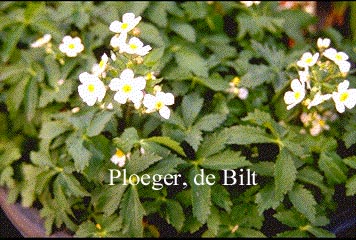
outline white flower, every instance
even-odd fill
[[[348,60],[348,58],[349,58],[347,54],[343,52],[337,52],[336,49],[332,48],[328,48],[330,49],[326,49],[323,54],[324,54],[324,56],[335,62],[336,64],[340,64],[338,63]]]
[[[43,46],[48,43],[51,39],[52,38],[51,34],[46,34],[41,38],[40,38],[34,42],[30,45],[33,48],[38,48]]]
[[[345,74],[348,73],[351,67],[351,66],[350,62],[346,61],[341,61],[343,62],[340,62],[337,64],[341,73]]]
[[[334,92],[332,93],[332,97],[335,103],[335,106],[337,110],[339,113],[343,113],[345,110],[345,105],[348,109],[352,109],[356,104],[356,89],[348,89],[349,85],[349,81],[348,80],[344,80],[343,82],[338,85],[338,92]]]
[[[331,42],[329,38],[323,38],[325,39],[319,38],[318,37],[317,44],[318,48],[321,49],[325,49],[329,47]]]
[[[110,30],[116,33],[121,33],[126,32],[126,33],[132,30],[141,20],[142,19],[139,15],[136,19],[134,13],[125,13],[122,18],[122,22],[116,20],[111,23],[109,27]]]
[[[241,3],[248,7],[252,6],[253,4],[258,5],[259,5],[261,1],[240,1],[240,3]]]
[[[113,51],[109,52],[111,53],[111,57],[112,61],[116,61],[117,59],[116,55]]]
[[[145,111],[150,112],[159,111],[159,113],[163,118],[168,119],[169,119],[170,115],[170,109],[166,106],[173,105],[174,103],[174,95],[170,93],[158,92],[157,91],[156,96],[154,96],[150,94],[145,94],[143,102],[144,106],[148,109]]]
[[[247,88],[241,87],[243,88],[239,88],[238,91],[238,97],[243,100],[247,99],[249,92]]]
[[[120,78],[113,78],[110,83],[109,86],[110,90],[117,91],[113,99],[122,104],[124,104],[128,101],[126,100],[130,100],[135,104],[135,108],[138,108],[140,106],[142,98],[143,98],[143,94],[142,90],[144,89],[146,85],[146,81],[144,77],[138,77],[134,78],[134,72],[130,69],[126,69],[120,74]]]
[[[110,160],[112,161],[110,162],[112,162],[120,167],[123,167],[124,166],[126,161],[126,157],[124,153],[119,149],[117,149],[116,153],[112,156]]]
[[[143,46],[143,43],[137,38],[136,37],[132,37],[129,41],[128,44],[123,45],[122,48],[120,45],[120,49],[123,53],[124,52],[131,54],[136,54],[142,56],[146,55],[152,49],[150,45]]]
[[[307,126],[305,127],[309,126],[309,125],[312,120],[312,115],[311,113],[307,113],[303,112],[300,116],[300,119],[304,126]]]
[[[324,117],[316,113],[312,115],[314,119],[312,121],[312,128],[310,128],[310,133],[312,136],[316,136],[320,134],[323,130],[329,130],[330,128],[330,126],[326,124],[326,117]]]
[[[309,72],[307,68],[306,67],[304,71],[298,71],[300,81],[303,83],[307,83],[306,84],[307,89],[311,89],[310,81],[310,77]]]
[[[93,75],[86,72],[79,74],[79,79],[82,84],[78,86],[78,91],[80,96],[83,100],[83,101],[87,103],[88,106],[92,106],[97,102],[95,101],[101,102],[105,96],[106,90],[105,86],[101,80],[97,77]]]
[[[285,93],[284,98],[285,103],[288,104],[287,109],[288,110],[292,109],[295,106],[303,100],[305,96],[305,90],[304,83],[301,83],[298,79],[294,79],[291,83],[291,87],[293,91],[289,91]]]
[[[78,37],[73,38],[70,36],[65,36],[62,41],[62,42],[59,46],[59,50],[64,53],[69,57],[76,57],[78,53],[82,52],[84,49],[84,47],[82,43],[81,44],[81,39]]]
[[[125,32],[123,33],[114,35],[111,39],[110,41],[110,45],[114,48],[118,48],[120,49],[124,46],[126,45],[127,33]]]
[[[298,66],[301,67],[305,67],[305,68],[313,66],[317,61],[319,57],[319,53],[315,53],[313,56],[310,52],[307,52],[303,54],[301,58],[297,63]]]
[[[99,64],[94,64],[93,69],[92,67],[92,71],[95,76],[99,76],[103,74],[106,69],[108,61],[108,56],[104,53],[101,58],[101,62],[100,60]]]
[[[327,100],[329,100],[332,96],[332,94],[327,94],[323,95],[322,96],[320,92],[317,92],[316,95],[315,95],[313,100],[308,104],[307,108],[310,109],[311,107],[316,106]]]

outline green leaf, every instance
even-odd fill
[[[170,24],[171,29],[176,33],[188,41],[193,42],[197,41],[196,40],[196,36],[195,29],[189,24],[184,22],[172,21]]]
[[[164,2],[153,2],[149,5],[151,6],[146,10],[148,19],[149,19],[158,26],[164,28],[165,28],[167,24],[167,20],[166,3]]]
[[[255,143],[272,143],[276,141],[267,135],[265,130],[258,127],[247,126],[241,125],[237,125],[239,126],[234,126],[227,129],[226,130],[229,137],[227,141],[227,144],[236,144],[243,145]]]
[[[204,77],[208,78],[208,69],[206,60],[201,57],[200,55],[193,51],[189,50],[185,48],[181,48],[179,51],[175,52],[175,58],[178,65],[184,69],[188,69],[189,70],[193,73],[198,76]]]
[[[184,121],[187,127],[191,126],[194,122],[196,118],[201,110],[204,102],[204,99],[199,96],[199,94],[195,93],[191,93],[193,94],[186,95],[183,97],[182,104],[182,113]]]
[[[21,152],[20,148],[16,146],[13,142],[2,142],[0,139],[0,171],[7,166],[11,165],[15,161],[20,159],[22,155]]]
[[[272,162],[267,161],[263,161],[263,162],[254,163],[250,168],[251,170],[256,172],[258,175],[265,176],[273,177],[275,168],[275,164]]]
[[[354,169],[356,169],[356,156],[350,156],[352,157],[345,158],[344,157],[343,162],[350,167]]]
[[[331,183],[339,184],[344,182],[348,179],[344,172],[343,167],[345,167],[341,159],[336,153],[332,154],[333,153],[329,154],[323,152],[322,154],[321,152],[320,158],[318,164],[319,168],[324,172],[327,179],[327,180]]]
[[[27,207],[31,207],[35,199],[36,185],[34,181],[36,179],[37,175],[41,173],[41,169],[32,165],[28,164],[23,164],[22,167],[22,173],[24,177],[24,179],[23,186],[21,190],[21,194],[22,206]]]
[[[226,150],[226,151],[214,155],[209,157],[202,160],[200,165],[205,168],[216,170],[235,169],[247,166],[249,166],[252,164],[243,156],[241,156],[241,153],[236,151]]]
[[[197,151],[201,141],[203,140],[202,136],[202,132],[198,129],[194,127],[185,132],[186,135],[184,139],[184,140],[188,142],[191,147],[195,150],[193,151]]]
[[[234,233],[238,236],[245,238],[249,237],[258,238],[262,238],[266,237],[263,233],[254,229],[250,228],[245,228],[241,227]]]
[[[289,193],[289,198],[293,204],[296,209],[307,217],[309,221],[314,222],[316,218],[316,209],[315,207],[317,204],[311,192],[303,187],[302,185],[296,185]]]
[[[28,121],[31,121],[33,118],[35,114],[36,109],[38,105],[38,84],[36,80],[32,78],[28,84],[25,95],[25,99],[24,100],[26,116]]]
[[[73,158],[74,160],[74,164],[77,171],[81,172],[83,171],[85,167],[89,165],[89,162],[92,156],[91,152],[86,149],[83,145],[84,140],[75,134],[71,134],[66,141],[67,148],[69,153]]]
[[[192,189],[191,193],[192,195],[192,200],[193,216],[195,216],[200,223],[205,224],[210,214],[211,198],[211,190],[210,186],[206,184],[202,185],[198,185],[194,182],[194,178],[197,174],[201,174],[200,173],[197,168],[193,168],[190,170],[189,177],[189,182]]]
[[[117,210],[120,205],[122,197],[124,193],[128,186],[129,185],[118,184],[114,186],[111,186],[107,185],[103,187],[99,187],[99,189],[95,190],[92,195],[92,203],[97,211],[102,212],[103,212],[105,216],[109,216],[113,214]]]
[[[106,125],[111,119],[114,113],[113,111],[102,111],[104,112],[99,112],[92,120],[87,130],[87,135],[90,137],[96,136],[100,134],[104,129]]]
[[[266,82],[271,82],[275,77],[274,73],[272,73],[270,67],[269,67],[265,65],[256,65],[256,67],[247,72],[243,77],[242,75],[239,85],[245,87],[249,88],[253,88],[258,86]]]
[[[283,238],[306,238],[310,236],[304,231],[300,230],[292,230],[290,231],[285,231],[277,234],[276,237]]]
[[[84,187],[82,187],[80,182],[72,175],[67,174],[62,172],[63,173],[59,174],[57,178],[59,183],[60,183],[63,188],[68,196],[75,195],[73,196],[80,197],[88,196],[90,195],[86,190]]]
[[[12,113],[16,113],[18,110],[24,98],[26,86],[27,86],[30,79],[30,77],[28,74],[27,76],[25,75],[16,85],[10,88],[6,95],[6,103],[8,107],[10,114]]]
[[[157,174],[164,175],[168,173],[177,173],[176,167],[181,164],[187,163],[185,161],[175,155],[171,154],[161,160],[156,164],[148,169],[146,173],[150,175]]]
[[[226,117],[226,115],[222,114],[218,114],[212,113],[214,114],[208,114],[199,119],[195,125],[197,128],[203,131],[212,131],[217,128],[225,121]]]
[[[143,235],[143,223],[142,225],[143,216],[146,214],[144,209],[139,199],[139,196],[136,187],[132,186],[125,193],[122,200],[120,207],[121,211],[119,212],[123,219],[123,232],[128,234],[129,236],[134,237],[142,237]]]
[[[57,137],[58,136],[71,129],[71,126],[67,123],[64,121],[58,120],[56,121],[44,122],[40,131],[39,136],[42,139],[46,139],[50,141]]]
[[[215,132],[212,134],[205,137],[198,150],[196,154],[197,158],[203,158],[208,157],[219,152],[225,148],[225,143],[228,138],[227,132],[225,131],[221,131],[219,132]]]
[[[284,224],[289,226],[292,227],[298,228],[302,226],[304,226],[309,222],[304,217],[294,210],[286,210],[288,211],[284,211],[278,212],[272,216],[274,217],[279,221]]]
[[[141,21],[138,26],[139,27],[141,32],[140,34],[140,38],[147,42],[144,42],[145,46],[148,43],[152,44],[153,45],[158,47],[162,47],[164,44],[164,42],[158,29],[153,25],[149,23],[143,22]]]
[[[61,73],[58,62],[51,56],[46,56],[45,59],[45,63],[44,61],[46,71],[48,78],[48,82],[51,87],[55,87],[59,84],[57,83],[61,78]]]
[[[229,87],[228,82],[223,79],[218,73],[213,73],[211,76],[207,77],[201,77],[197,76],[193,78],[194,81],[215,91],[226,91]]]
[[[126,169],[129,174],[138,173],[139,173],[147,169],[149,166],[162,159],[162,157],[154,153],[148,152],[143,153],[145,154],[140,155],[140,153],[138,149],[131,154],[130,162],[129,160],[126,166]]]
[[[122,134],[119,138],[114,138],[113,141],[116,145],[119,148],[125,152],[125,153],[130,152],[134,144],[138,143],[139,139],[139,137],[135,128],[131,127],[130,128],[126,128]]]
[[[221,215],[218,209],[212,205],[211,208],[211,213],[207,221],[207,226],[210,231],[216,236],[218,233],[219,228],[221,223]]]
[[[171,224],[172,226],[176,228],[177,231],[180,231],[182,229],[185,219],[185,217],[183,209],[179,202],[174,200],[167,200],[166,203],[166,217],[167,223]]]
[[[280,204],[280,203],[283,199],[283,196],[276,196],[275,192],[275,188],[273,184],[268,184],[263,188],[262,188],[260,192],[256,194],[256,198],[255,202],[257,203],[258,207],[258,211],[260,215],[262,215],[264,211],[270,208],[276,209]],[[279,197],[279,199],[275,199],[278,197]]]
[[[323,182],[323,176],[317,171],[311,167],[309,166],[306,167],[298,171],[297,175],[297,179],[306,183],[311,184],[320,188],[323,192],[327,191],[327,189]]]
[[[49,153],[49,152],[38,151],[38,152],[31,151],[30,156],[31,162],[38,166],[43,167],[55,167],[55,166],[51,160]]]
[[[157,136],[153,137],[150,138],[144,140],[146,141],[150,141],[158,143],[168,147],[181,155],[186,157],[186,156],[183,149],[179,144],[179,143],[173,140],[169,137]]]
[[[13,25],[6,37],[6,41],[4,41],[2,55],[2,60],[3,62],[7,62],[10,58],[12,54],[15,49],[17,44],[22,36],[25,29],[25,25],[19,24]]]
[[[204,18],[207,14],[207,3],[205,2],[186,2],[182,4],[182,6],[188,16],[189,20],[200,19]]]
[[[283,148],[282,148],[276,160],[275,167],[274,175],[275,179],[275,195],[276,199],[278,199],[282,198],[284,194],[285,194],[293,188],[294,183],[296,179],[296,175],[297,171],[295,167],[293,159],[289,151]]]
[[[233,205],[232,201],[230,199],[230,193],[221,185],[220,185],[216,184],[218,185],[213,185],[211,189],[211,193],[212,193],[211,197],[214,204],[226,210],[226,212],[230,213],[231,209],[231,208]]]
[[[347,180],[346,183],[346,194],[347,196],[351,196],[356,194],[356,175],[354,175],[354,176]]]
[[[307,231],[314,235],[315,237],[322,238],[320,237],[327,238],[334,238],[335,236],[334,234],[324,229],[310,226],[307,229]]]

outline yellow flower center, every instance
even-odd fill
[[[69,49],[74,49],[75,47],[76,46],[72,43],[71,42],[68,46]]]
[[[304,61],[306,61],[307,64],[308,62],[308,64],[312,62],[314,60],[312,58],[308,58]]]
[[[324,127],[325,125],[325,121],[323,120],[319,120],[318,122],[321,127]]]
[[[130,44],[130,48],[133,50],[137,49],[137,45],[135,44]]]
[[[232,81],[232,82],[235,86],[239,86],[238,85],[240,81],[239,77],[234,77]]]
[[[119,149],[118,148],[115,154],[116,156],[120,158],[124,156],[125,154]]]
[[[336,54],[335,57],[336,60],[341,61],[342,60],[342,56],[340,54]]]
[[[101,230],[102,229],[100,224],[96,223],[98,224],[95,225],[98,230]]]
[[[95,88],[96,87],[92,84],[89,84],[88,87],[88,91],[90,92],[94,92]]]
[[[301,95],[301,93],[299,92],[295,92],[294,97],[296,98],[294,99],[299,99]]]
[[[131,92],[132,88],[130,85],[127,84],[122,87],[122,91],[125,93],[127,93]]]
[[[347,100],[349,96],[349,93],[347,92],[343,92],[345,93],[342,93],[340,97],[340,101],[343,102]]]
[[[155,104],[155,108],[158,110],[160,110],[164,105],[162,101],[157,101]]]
[[[104,67],[105,63],[102,59],[99,64],[99,67],[102,68]]]
[[[121,27],[123,30],[127,29],[128,25],[128,23],[123,23],[121,26]]]

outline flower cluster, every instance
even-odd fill
[[[291,86],[292,91],[287,91],[284,96],[284,100],[287,105],[287,109],[289,110],[296,106],[297,104],[302,103],[309,109],[319,105],[327,100],[332,99],[338,112],[342,114],[345,110],[345,107],[349,109],[353,108],[356,104],[356,89],[349,89],[349,81],[345,79],[350,69],[351,65],[348,61],[348,55],[343,52],[339,52],[333,48],[329,48],[330,44],[330,39],[323,39],[319,38],[317,41],[319,52],[315,53],[308,52],[304,53],[299,61],[297,61],[297,66],[303,70],[298,71],[299,75],[299,79],[292,79]]]
[[[310,113],[306,113],[304,112],[300,115],[300,119],[303,124],[305,128],[309,129],[309,131],[312,136],[316,136],[320,134],[322,131],[331,129],[330,128],[330,126],[326,123],[329,121],[334,121],[337,117],[338,116],[330,111],[326,111],[321,115],[316,112]],[[302,129],[302,133],[305,133],[305,129]]]
[[[63,38],[61,43],[58,48],[59,48],[59,51],[66,54],[66,56],[71,57],[75,57],[81,52],[84,50],[84,46],[81,41],[80,37],[76,37],[72,38],[72,37],[67,35]],[[52,43],[50,42],[52,38],[51,34],[45,34],[44,36],[38,39],[34,42],[30,44],[30,48],[35,48],[46,47],[46,52],[49,53],[54,53],[53,49],[52,48]]]
[[[230,88],[226,91],[229,93],[234,94],[232,95],[237,96],[242,100],[244,100],[248,98],[249,92],[247,88],[243,87],[238,88],[238,84],[240,83],[240,79],[238,77],[234,77],[229,83]]]

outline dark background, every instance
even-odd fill
[[[17,230],[11,223],[6,216],[2,209],[0,207],[0,237],[17,238],[22,238],[22,236]]]

